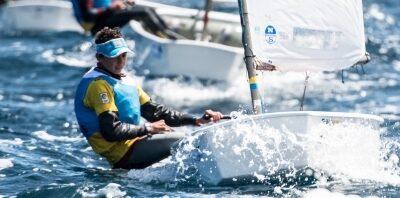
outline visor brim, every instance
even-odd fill
[[[109,54],[105,54],[101,53],[106,57],[109,58],[113,58],[117,57],[122,54],[125,53],[129,53],[134,54],[134,52],[128,48],[124,47],[125,48],[119,48],[112,50]]]

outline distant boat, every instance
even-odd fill
[[[128,25],[123,27],[122,31],[124,35],[135,40],[135,50],[137,53],[134,61],[136,66],[140,69],[154,76],[187,76],[195,78],[229,82],[230,79],[235,79],[241,76],[244,72],[243,51],[241,47],[241,32],[239,16],[232,14],[211,11],[209,12],[172,6],[145,1],[138,1],[137,6],[151,7],[155,9],[156,13],[176,32],[184,37],[176,39],[164,38],[153,34],[145,30],[143,24],[132,20]],[[206,32],[209,39],[202,40],[204,23],[202,19],[206,13],[208,17]]]
[[[75,19],[74,16],[71,2],[63,0],[19,0],[15,1],[8,1],[7,3],[0,7],[0,27],[2,27],[2,32],[29,32],[33,33],[42,32],[56,32],[67,31],[84,33],[83,29]]]
[[[264,113],[263,102],[258,90],[256,69],[269,70],[310,72],[321,71],[335,71],[350,67],[366,58],[362,4],[362,0],[304,0],[300,1],[286,0],[239,0],[239,5],[243,27],[244,39],[243,43],[252,101],[255,115],[250,115],[206,127],[195,132],[200,135],[194,147],[201,151],[195,164],[201,177],[209,183],[217,185],[235,182],[251,183],[275,174],[283,174],[284,177],[299,173],[298,171],[306,169],[328,170],[318,166],[318,159],[310,157],[310,152],[328,147],[335,148],[336,143],[323,140],[327,134],[320,127],[331,127],[342,126],[341,130],[350,130],[345,136],[350,136],[346,140],[366,143],[370,141],[379,142],[379,136],[380,124],[384,122],[381,117],[367,114],[319,111],[304,111]],[[261,136],[250,137],[240,133],[229,132],[235,130],[245,130],[242,128],[255,130],[271,134],[275,129],[281,135],[270,139],[256,139]],[[351,129],[350,125],[363,126],[365,134],[361,139],[351,139]],[[307,150],[306,146],[300,145],[308,138],[312,138],[316,144],[314,150]],[[255,144],[260,141],[270,143],[263,147],[264,144]],[[370,139],[366,137],[371,133],[377,134]],[[266,155],[271,150],[277,152]],[[313,176],[312,170],[308,175]]]
[[[175,40],[159,37],[145,30],[141,23],[133,20],[127,25],[122,28],[123,33],[128,37],[132,37],[136,42],[135,49],[137,52],[134,64],[140,70],[155,76],[183,76],[192,77],[200,79],[229,82],[228,79],[236,79],[244,70],[244,63],[242,58],[241,39],[241,32],[239,16],[232,14],[222,13],[206,10],[207,11],[184,8],[146,1],[136,1],[137,6],[151,7],[179,34],[184,36],[181,39]],[[17,1],[9,1],[3,6],[0,12],[0,26],[3,32],[18,32],[27,33],[58,32],[69,31],[83,33],[83,29],[75,19],[73,13],[72,2],[64,0],[21,0]],[[205,29],[204,16],[205,14],[209,20]]]

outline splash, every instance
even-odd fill
[[[309,191],[305,193],[304,193],[302,197],[307,198],[318,198],[322,197],[327,198],[357,198],[362,197],[355,195],[347,195],[337,192],[332,192],[326,189],[318,188],[319,189],[314,189]]]
[[[388,163],[392,162],[382,159],[385,155],[386,151],[383,147],[383,143],[378,132],[371,127],[354,123],[345,123],[337,125],[321,125],[314,128],[310,132],[304,145],[305,149],[309,155],[309,164],[310,166],[324,171],[337,179],[346,180],[367,180],[388,183],[400,184],[400,178],[388,169]],[[393,155],[393,160],[396,160]]]
[[[194,179],[198,182],[211,184],[242,183],[252,183],[260,181],[275,180],[280,180],[280,178],[272,178],[271,175],[293,175],[297,164],[301,164],[301,168],[307,166],[302,157],[302,153],[296,153],[302,148],[299,139],[303,138],[287,130],[279,130],[269,126],[268,123],[261,124],[253,120],[244,119],[244,122],[235,122],[224,125],[203,130],[192,135],[182,142],[175,156],[179,165],[177,179],[182,180]]]
[[[391,155],[388,160],[383,158],[387,153],[382,147],[383,143],[378,130],[367,123],[342,122],[338,123],[322,123],[318,125],[314,125],[305,133],[300,133],[292,126],[278,125],[254,119],[248,118],[238,122],[229,122],[213,127],[209,127],[196,132],[183,140],[175,151],[173,158],[176,162],[177,168],[177,173],[175,177],[176,181],[189,183],[222,184],[265,183],[286,186],[296,186],[307,185],[315,183],[324,184],[329,180],[338,180],[347,181],[351,180],[360,181],[365,180],[395,184],[400,184],[400,178],[395,164],[399,161],[397,156]]]
[[[176,170],[177,167],[175,162],[171,161],[171,158],[168,158],[164,160],[147,168],[141,170],[139,169],[137,170],[133,169],[128,172],[128,177],[137,179],[139,182],[146,183],[152,183],[157,184],[161,183],[168,184],[174,179],[171,178],[174,178]]]

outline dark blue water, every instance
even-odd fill
[[[239,183],[226,186],[213,186],[199,182],[196,176],[185,178],[185,175],[176,174],[176,162],[172,159],[149,169],[134,171],[111,170],[105,160],[94,154],[78,129],[73,110],[73,99],[76,86],[80,78],[96,60],[92,59],[95,51],[90,47],[91,37],[69,32],[38,35],[2,35],[0,39],[0,197],[16,196],[21,197],[242,197],[255,196],[284,197],[333,197],[353,195],[359,196],[400,197],[400,168],[398,157],[400,153],[399,139],[400,123],[400,0],[364,0],[364,7],[367,42],[367,49],[371,54],[373,61],[364,67],[366,74],[351,68],[344,73],[344,85],[341,73],[329,73],[312,77],[305,102],[305,109],[335,111],[370,113],[382,116],[386,120],[382,126],[381,143],[381,163],[392,164],[385,168],[385,175],[380,176],[378,172],[365,172],[365,174],[378,175],[367,179],[356,179],[348,175],[338,175],[330,181],[315,183],[275,183],[244,185]],[[239,82],[232,85],[224,83],[206,83],[202,81],[179,78],[147,78],[138,75],[131,69],[131,75],[138,80],[154,100],[171,106],[182,111],[199,115],[208,107],[227,113],[249,108],[250,100],[246,83]],[[297,110],[302,90],[292,86],[294,82],[301,85],[303,76],[279,76],[265,74],[265,78],[262,82],[264,97],[270,111]],[[163,2],[190,7],[201,7],[196,1],[182,1],[164,0]],[[217,7],[228,12],[236,12],[236,7]],[[363,165],[356,167],[349,167],[351,173],[364,169]],[[369,155],[360,151],[359,155]]]

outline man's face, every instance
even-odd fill
[[[127,59],[127,54],[126,52],[114,58],[108,58],[103,56],[98,58],[98,61],[106,68],[111,72],[115,74],[121,74],[124,67],[125,67]]]

